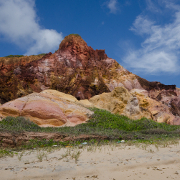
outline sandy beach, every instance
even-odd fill
[[[159,146],[141,144],[135,145],[129,145],[125,143],[116,144],[99,146],[91,146],[85,145],[78,147],[71,147],[61,148],[55,147],[44,150],[31,150],[19,152],[12,157],[5,157],[0,159],[0,180],[30,180],[34,179],[39,180],[94,180],[98,179],[103,180],[118,180],[122,179],[127,180],[136,180],[140,179],[149,180],[180,179],[180,144],[169,145],[167,146],[166,144]]]

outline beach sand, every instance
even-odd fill
[[[99,146],[92,146],[84,145],[78,148],[72,147],[61,148],[55,147],[51,148],[51,152],[44,150],[40,150],[22,151],[12,157],[5,157],[0,159],[0,180],[34,180],[32,179],[41,180],[111,180],[137,180],[141,179],[146,180],[151,180],[180,179],[180,144],[167,145],[167,144],[157,146],[141,144],[133,145],[129,145],[125,143]]]

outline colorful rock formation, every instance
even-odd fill
[[[29,63],[36,60],[40,59],[45,55],[39,55],[35,56],[31,56],[13,57],[0,57],[0,103],[4,103],[6,102],[31,93],[33,92],[32,89],[28,89],[27,92],[23,91],[21,87],[22,86],[27,86],[27,83],[22,83],[15,74],[20,68],[22,66],[24,66]]]
[[[7,72],[4,71],[0,68],[2,76],[1,74],[0,78],[1,82],[5,82],[7,83],[0,88],[0,98],[2,103],[6,102],[13,99],[26,95],[33,92],[40,92],[46,89],[54,89],[74,96],[78,99],[88,99],[93,96],[104,92],[108,92],[112,91],[115,87],[124,85],[126,88],[131,89],[135,87],[141,87],[137,80],[136,76],[125,69],[121,66],[113,59],[107,57],[104,50],[94,50],[86,44],[86,42],[79,36],[73,35],[69,35],[62,41],[59,47],[59,50],[53,54],[50,53],[43,57],[30,62],[18,65],[18,64],[13,65]]]
[[[74,97],[54,90],[46,90],[39,93],[33,93],[31,94],[6,103],[1,106],[0,107],[0,117],[1,119],[7,116],[23,116],[30,119],[30,120],[39,125],[44,127],[49,126],[73,126],[82,123],[87,122],[88,118],[94,113],[89,110],[77,104],[78,100]]]
[[[145,117],[153,120],[159,122],[163,122],[174,125],[180,125],[180,117],[172,114],[168,106],[149,97],[147,91],[144,90],[134,89],[130,91],[123,87],[116,87],[112,92],[99,94],[93,97],[88,100],[82,100],[78,101],[73,95],[65,94],[55,90],[45,90],[40,93],[33,93],[24,97],[6,103],[0,106],[0,115],[1,119],[7,116],[23,116],[30,119],[30,120],[43,127],[48,126],[74,126],[78,124],[86,122],[93,112],[84,107],[96,107],[101,109],[105,109],[113,113],[118,114],[124,115],[134,120],[139,119]],[[174,101],[179,104],[179,101]]]
[[[153,120],[159,122],[163,122],[174,125],[179,125],[180,123],[180,117],[172,114],[171,110],[168,106],[149,97],[148,96],[148,92],[144,90],[134,89],[130,91],[123,87],[116,87],[113,91],[109,93],[105,93],[98,95],[95,96],[89,99],[89,103],[91,103],[92,104],[85,103],[81,101],[84,106],[94,106],[101,109],[105,109],[113,113],[124,115],[130,118],[135,120],[138,119],[145,117]]]
[[[114,60],[110,58],[105,54],[105,50],[94,50],[86,44],[86,42],[78,35],[68,35],[61,43],[58,50],[54,54],[49,53],[42,57],[34,56],[34,60],[28,58],[19,60],[9,59],[8,63],[4,60],[0,59],[0,103],[4,103],[11,100],[27,95],[33,92],[40,92],[47,89],[54,89],[67,94],[71,94],[79,100],[89,99],[96,95],[111,92],[117,87],[124,87],[129,91],[140,92],[139,94],[143,94],[148,98],[142,102],[148,101],[151,104],[155,104],[159,107],[159,111],[168,112],[166,114],[160,115],[152,112],[147,116],[159,121],[165,121],[172,124],[178,124],[179,122],[178,117],[180,117],[180,90],[174,85],[164,85],[158,82],[150,82],[132,73],[125,69]],[[155,111],[154,105],[153,107],[148,106],[148,111]],[[146,103],[139,107],[141,113]],[[132,115],[132,118],[141,117],[141,115]],[[130,110],[132,106],[128,104],[124,107],[129,107]],[[82,101],[82,103],[90,103],[87,101]],[[141,95],[137,95],[136,98],[142,97]],[[166,115],[171,114],[173,118]],[[172,119],[177,116],[176,120]],[[130,96],[134,96],[130,92]],[[162,115],[165,119],[161,119]],[[138,108],[136,112],[139,112]],[[137,100],[132,100],[133,102]]]

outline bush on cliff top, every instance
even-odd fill
[[[7,55],[9,56],[4,56],[7,57],[23,57],[25,55]]]
[[[78,37],[82,37],[78,34],[69,34],[69,36],[73,35]]]
[[[25,55],[7,55],[9,56],[4,56],[7,57],[23,57]],[[42,54],[34,55],[32,56],[37,56],[46,55],[46,53],[40,53]]]
[[[46,55],[46,53],[40,53],[42,54],[38,54],[38,56],[42,55]]]

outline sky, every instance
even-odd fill
[[[0,0],[0,57],[11,55],[33,55],[50,52],[54,53],[58,48],[60,43],[65,36],[73,33],[78,34],[94,49],[104,49],[108,57],[115,59],[117,62],[131,72],[150,81],[158,81],[164,84],[170,85],[174,84],[180,88],[180,6],[180,0]]]

